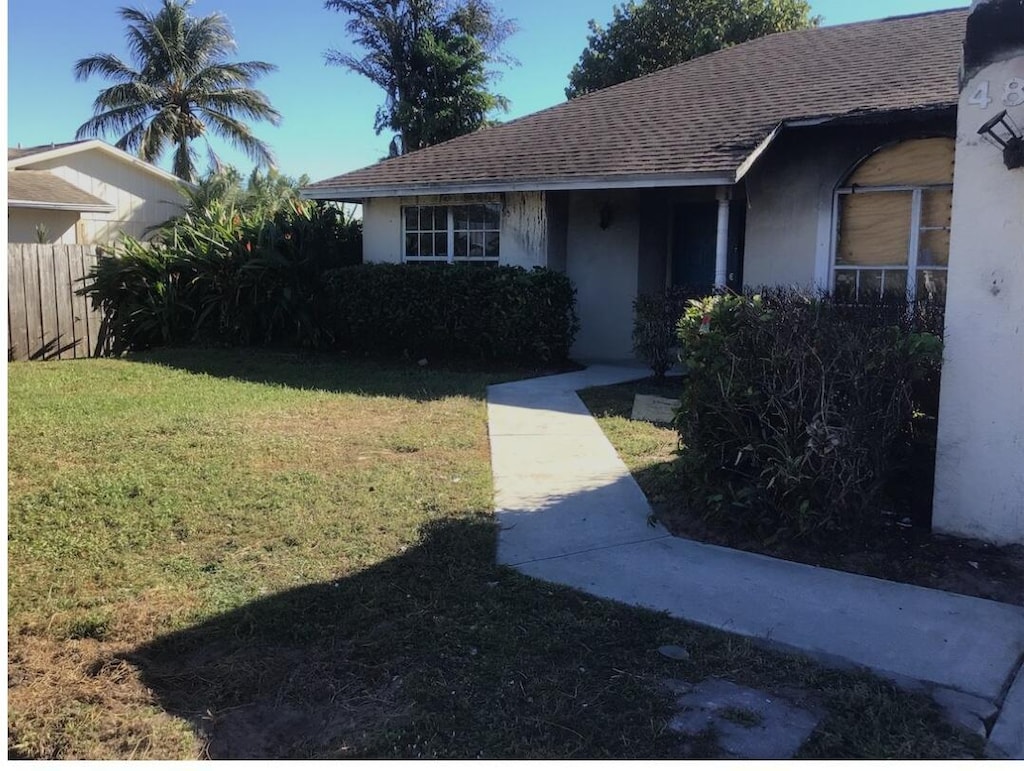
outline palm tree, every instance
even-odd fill
[[[253,135],[245,120],[265,120],[277,126],[281,118],[263,93],[251,87],[257,78],[276,69],[272,64],[256,61],[231,63],[224,59],[237,48],[228,20],[219,12],[197,19],[187,13],[194,0],[164,0],[161,9],[153,15],[131,8],[122,8],[117,12],[127,23],[126,37],[133,67],[112,54],[98,54],[79,60],[73,69],[77,80],[84,80],[97,73],[116,84],[101,90],[93,104],[94,116],[77,129],[76,138],[94,137],[110,132],[122,133],[115,146],[155,163],[169,145],[174,145],[173,173],[190,182],[196,177],[194,139],[205,138],[210,155],[216,160],[206,138],[207,129],[232,143],[259,165],[272,166],[274,161],[269,147]]]

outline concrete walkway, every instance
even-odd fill
[[[795,563],[672,537],[663,528],[649,524],[650,507],[637,484],[575,392],[583,388],[639,379],[649,375],[647,370],[595,365],[580,372],[492,386],[488,390],[488,410],[496,509],[500,528],[498,560],[522,573],[614,600],[666,612],[678,618],[754,638],[834,664],[864,667],[908,685],[923,685],[948,701],[1003,708],[989,737],[989,754],[1005,757],[1024,757],[1024,675],[1019,674],[1024,656],[1024,608]]]

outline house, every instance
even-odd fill
[[[455,140],[312,184],[302,192],[308,198],[362,203],[365,261],[436,261],[541,266],[567,272],[576,287],[581,328],[572,354],[583,360],[631,358],[632,303],[636,295],[674,285],[732,287],[787,284],[830,288],[843,295],[864,297],[894,290],[939,299],[944,295],[949,239],[958,76],[967,12],[966,8],[776,34],[729,48]]]
[[[148,229],[178,214],[185,198],[180,186],[187,184],[172,174],[99,140],[89,140],[24,148],[8,148],[8,242],[13,243],[101,244],[113,242],[122,232],[141,239]]]

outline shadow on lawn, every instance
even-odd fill
[[[653,650],[672,638],[667,617],[608,604],[571,592],[552,589],[494,565],[494,527],[490,518],[481,515],[428,526],[420,543],[400,556],[335,582],[310,585],[261,599],[186,630],[157,639],[127,655],[165,710],[189,721],[205,741],[210,758],[346,757],[670,757],[677,742],[662,731],[667,703],[649,676],[669,671]]]
[[[229,348],[166,348],[133,355],[130,360],[160,365],[193,373],[263,384],[277,385],[295,389],[408,398],[425,401],[455,396],[482,397],[486,385],[552,373],[557,367],[547,371],[496,367],[489,371],[468,363],[418,365],[415,361],[398,359],[370,360],[336,354],[324,354],[289,350]]]

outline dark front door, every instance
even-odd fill
[[[700,292],[709,291],[714,285],[717,230],[718,202],[679,203],[674,210],[672,240],[672,285],[678,287],[688,287]]]
[[[714,285],[717,238],[718,212],[719,205],[717,201],[678,204],[674,209],[672,240],[672,286],[687,287],[701,292],[710,291]],[[746,207],[744,201],[732,201],[730,207],[728,244],[727,287],[739,291],[742,287],[743,248]]]

